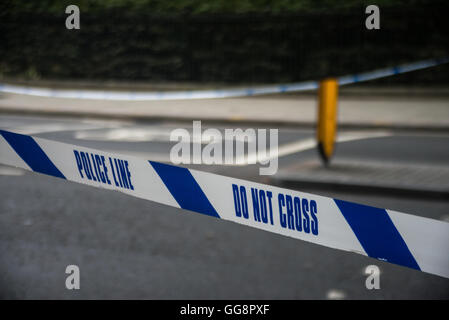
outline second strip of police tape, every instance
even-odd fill
[[[186,91],[135,92],[114,91],[112,90],[105,91],[85,90],[72,90],[41,88],[0,83],[0,92],[55,98],[106,100],[131,101],[174,100],[208,99],[238,97],[240,97],[302,91],[314,90],[318,88],[320,82],[314,81],[304,81],[304,82],[281,84],[242,88],[208,90]],[[449,57],[438,59],[429,59],[382,69],[339,77],[337,80],[340,86],[372,80],[424,69],[444,64],[449,62]]]

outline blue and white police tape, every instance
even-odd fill
[[[15,133],[10,131],[0,130],[0,163],[92,186],[120,191],[133,196],[184,209],[302,240],[341,250],[350,251],[388,262],[444,277],[449,278],[449,223],[431,219],[297,191],[247,181],[132,157]]]
[[[22,86],[0,83],[0,92],[47,97],[81,99],[106,100],[136,101],[167,100],[211,99],[216,98],[240,97],[291,92],[297,92],[317,89],[319,84],[316,80],[296,83],[283,84],[244,88],[211,90],[159,92],[135,92],[113,91],[77,90],[71,90],[53,89]],[[390,76],[427,68],[435,66],[449,62],[449,58],[444,58],[440,59],[431,59],[368,72],[359,74],[344,76],[338,78],[339,85],[344,85],[382,78]]]

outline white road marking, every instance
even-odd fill
[[[172,131],[176,128],[166,127],[159,127],[131,127],[115,128],[107,130],[95,131],[81,131],[75,132],[74,136],[76,139],[87,140],[105,141],[130,142],[170,142],[170,138]],[[212,140],[211,137],[203,134],[194,134],[190,129],[189,135],[185,137],[185,141],[201,141],[201,144],[207,144]],[[222,141],[226,140],[224,134],[222,136]]]
[[[34,134],[54,132],[82,130],[102,129],[115,128],[126,125],[130,125],[134,122],[129,121],[115,120],[83,119],[71,120],[69,119],[61,121],[49,118],[38,118],[37,121],[31,121],[31,119],[27,117],[20,118],[4,116],[0,118],[0,125],[3,129],[7,129],[14,132],[24,134]]]
[[[326,294],[326,298],[330,300],[340,300],[345,298],[346,296],[346,295],[343,291],[336,289],[330,289]]]
[[[75,132],[74,138],[84,140],[109,141],[126,142],[169,142],[171,133],[174,128],[166,127],[149,127],[145,128],[113,128],[108,130],[94,131],[88,130]],[[241,157],[236,157],[233,164],[220,164],[227,166],[244,166],[252,163],[261,162],[265,163],[277,157],[278,158],[316,148],[316,138],[308,138],[296,141],[279,146],[277,153],[272,155],[268,149],[265,156],[258,157],[257,152]],[[388,131],[354,131],[342,133],[338,135],[336,141],[341,143],[351,141],[374,138],[392,136],[393,134]],[[141,152],[134,152],[136,155],[145,156],[154,161],[169,162],[169,156],[161,153]],[[206,137],[201,137],[201,144],[208,144],[210,140]],[[196,155],[192,154],[192,162]],[[130,150],[129,154],[133,153]]]
[[[251,154],[239,160],[243,162],[243,165],[247,165],[249,163],[253,163],[257,160],[264,163],[277,157],[278,158],[292,154],[316,148],[316,138],[309,138],[282,145],[278,149],[277,154],[271,155],[269,151],[267,151],[267,156],[258,158],[257,153]],[[393,134],[387,131],[375,131],[371,132],[361,131],[350,132],[339,134],[337,137],[336,142],[344,142],[374,138],[392,136]],[[234,165],[241,165],[239,161],[235,161],[238,162]]]
[[[96,131],[80,131],[75,133],[74,138],[82,140],[108,141],[127,142],[145,142],[156,141],[161,142],[170,141],[170,134],[172,130],[169,128],[115,128],[115,129]]]

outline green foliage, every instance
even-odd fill
[[[170,1],[164,0],[78,0],[81,11],[81,30],[65,29],[65,5],[76,1],[4,1],[0,3],[0,74],[6,77],[22,77],[32,79],[106,79],[160,81],[275,83],[316,79],[327,76],[350,74],[418,60],[448,56],[449,41],[447,12],[444,6],[435,8],[415,6],[382,8],[406,1],[376,0],[381,8],[381,30],[367,31],[364,24],[365,13],[358,7],[362,1],[300,0],[221,0],[211,1],[189,0]],[[430,78],[418,72],[394,79],[423,79],[427,82],[449,81],[449,72],[439,73],[440,78],[432,72]],[[29,10],[40,9],[38,14]],[[407,3],[421,3],[412,0]]]

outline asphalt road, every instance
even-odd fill
[[[0,297],[23,299],[131,299],[420,299],[449,299],[449,280],[351,253],[343,252],[224,221],[108,191],[2,166],[0,172]],[[0,127],[62,141],[118,152],[125,152],[161,161],[167,160],[172,143],[167,142],[170,130],[182,126],[188,128],[190,124],[109,121],[12,116],[0,115]],[[340,143],[336,157],[365,158],[393,161],[445,165],[449,164],[449,136],[408,132],[404,133],[372,132],[372,137]],[[449,200],[333,190],[316,189],[306,191],[437,219],[449,221]],[[267,178],[258,175],[258,166],[203,166],[198,169],[255,181],[268,182]],[[286,145],[300,146],[300,142],[314,137],[314,131],[284,128],[279,130],[279,149]],[[298,148],[279,159],[279,168],[318,157],[315,149]],[[364,269],[373,263],[381,269],[380,290],[366,290]],[[66,265],[79,265],[81,276],[81,290],[65,289]]]

